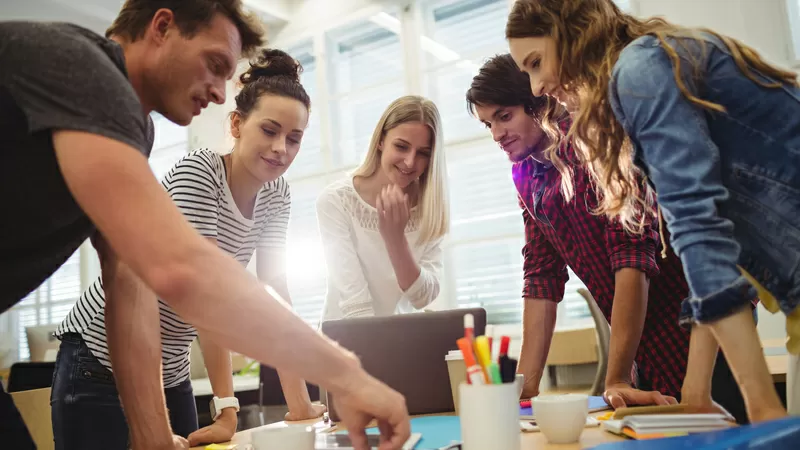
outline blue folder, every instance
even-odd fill
[[[416,446],[414,450],[434,450],[448,445],[454,442],[461,441],[461,435],[460,420],[458,416],[430,416],[424,417],[412,418],[410,421],[412,433],[419,433],[423,436]],[[367,430],[367,434],[379,434],[378,428],[371,428]]]
[[[644,440],[633,440],[599,445],[593,449],[598,450],[678,450],[682,449],[729,450],[797,450],[800,446],[800,417],[792,417],[783,419],[751,425],[741,426],[714,432],[693,434],[686,436],[660,439]]]

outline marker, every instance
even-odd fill
[[[520,401],[520,407],[525,408],[531,407],[532,405],[532,404],[531,400],[522,400],[524,401]]]
[[[491,363],[491,357],[488,345],[488,340],[486,336],[479,336],[475,338],[474,348],[477,360],[484,372],[487,382],[491,384],[491,380],[488,368]]]
[[[491,362],[489,366],[487,371],[490,375],[492,385],[493,384],[503,384],[503,379],[501,375],[499,366],[496,362]]]
[[[485,380],[483,372],[480,366],[476,363],[471,344],[467,338],[461,338],[457,340],[458,346],[462,353],[467,371],[467,380],[469,384],[480,385],[485,384]]]
[[[501,337],[498,361],[503,382],[508,383],[513,382],[515,378],[514,369],[511,368],[510,360],[507,355],[510,342],[510,338],[506,335]]]
[[[501,357],[506,356],[507,358],[508,349],[510,345],[510,337],[508,336],[502,336],[500,345],[499,354]]]
[[[474,316],[470,313],[464,315],[464,333],[465,331],[464,337],[471,342],[474,340]]]
[[[493,335],[494,329],[493,325],[486,325],[485,330],[485,334],[488,340],[488,344],[490,353],[490,359],[494,361],[493,352]]]

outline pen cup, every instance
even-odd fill
[[[462,383],[466,383],[466,367],[462,353],[458,350],[453,350],[448,353],[445,358],[448,370],[451,390],[456,415],[458,415],[459,409],[459,387]]]
[[[463,382],[459,387],[459,413],[461,425],[463,445],[463,450],[520,450],[519,401],[517,390],[517,383],[510,383],[487,385],[470,385]]]

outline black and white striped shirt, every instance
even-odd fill
[[[282,177],[267,184],[259,191],[255,204],[252,220],[243,216],[236,205],[226,180],[225,167],[221,154],[208,150],[198,150],[187,155],[174,166],[165,177],[162,184],[187,219],[202,236],[216,240],[218,246],[246,267],[256,247],[261,252],[268,252],[270,260],[284,259],[287,228],[290,212],[290,194],[288,184]],[[56,331],[57,337],[69,332],[80,333],[94,356],[106,367],[111,369],[104,322],[105,299],[101,280],[99,277],[84,293]],[[197,334],[194,327],[186,323],[163,301],[159,300],[164,388],[174,387],[188,378],[190,373],[189,360],[190,347]]]

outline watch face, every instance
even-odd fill
[[[214,419],[216,418],[216,413],[215,402],[213,398],[210,402],[209,407],[211,417]]]

